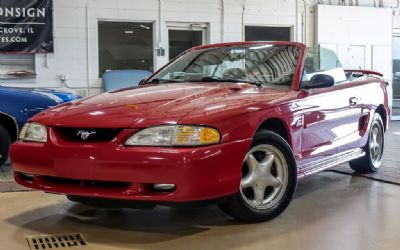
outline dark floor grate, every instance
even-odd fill
[[[86,246],[87,244],[82,235],[78,233],[69,233],[67,234],[46,235],[32,236],[27,236],[26,238],[28,243],[31,250],[52,249],[61,249],[73,247],[79,247]]]

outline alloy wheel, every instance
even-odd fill
[[[240,185],[240,193],[245,202],[250,206],[256,209],[267,209],[272,207],[279,203],[285,192],[288,181],[288,165],[282,153],[277,148],[272,145],[266,144],[262,144],[253,148],[247,153],[242,170],[242,177]]]
[[[374,123],[371,129],[369,140],[369,145],[371,161],[372,161],[373,165],[379,168],[381,161],[382,161],[383,149],[384,138],[383,131],[381,127],[378,123]]]

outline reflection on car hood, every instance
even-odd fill
[[[223,112],[231,114],[238,111],[243,112],[243,108],[259,102],[266,104],[287,94],[291,90],[269,90],[267,96],[258,88],[249,84],[225,83],[175,83],[171,84],[149,85],[140,87],[115,91],[88,98],[72,103],[68,103],[48,110],[34,117],[34,121],[40,122],[52,126],[79,127],[108,127],[116,128],[139,127],[161,124],[175,124],[184,119],[189,123],[199,119],[204,121],[215,114]]]

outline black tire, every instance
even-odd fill
[[[8,160],[10,147],[11,143],[11,139],[9,134],[7,130],[0,124],[0,168]]]
[[[238,191],[235,195],[229,197],[219,204],[219,206],[224,212],[241,221],[246,222],[260,222],[272,219],[280,215],[287,207],[292,199],[296,189],[297,181],[297,166],[291,149],[288,143],[279,135],[267,130],[261,130],[256,133],[246,158],[247,159],[249,154],[259,147],[265,145],[271,146],[278,150],[281,154],[282,162],[285,161],[286,165],[285,169],[287,169],[286,173],[287,175],[286,184],[280,184],[284,188],[280,195],[270,207],[260,209],[250,205],[246,198],[241,184]],[[245,169],[247,163],[244,162],[242,167],[242,182],[246,174],[243,173],[243,169]],[[254,190],[254,186],[259,184],[252,184],[253,186],[249,189],[253,189],[254,200],[256,200],[256,195]],[[270,187],[265,187],[263,196],[265,200],[266,193]],[[271,163],[271,169],[278,163]],[[269,203],[263,204],[264,199],[261,204],[263,206]],[[277,156],[274,156],[273,160],[274,162]],[[272,173],[275,170],[268,170]],[[262,163],[265,160],[261,160]]]
[[[353,160],[349,162],[350,167],[357,173],[372,173],[378,171],[381,165],[384,146],[384,127],[383,122],[381,116],[377,113],[375,113],[372,121],[367,143],[364,149],[366,153],[364,157]],[[379,133],[381,133],[381,146],[379,154],[379,160],[373,160],[374,157],[371,153],[371,144],[370,142],[374,128],[378,129]]]

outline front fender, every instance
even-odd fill
[[[19,129],[20,129],[27,120],[34,115],[50,107],[60,104],[49,98],[44,97],[37,95],[28,95],[23,93],[19,95],[4,94],[0,94],[0,97],[2,101],[0,105],[0,112],[6,114],[11,117],[15,120],[17,124]]]

